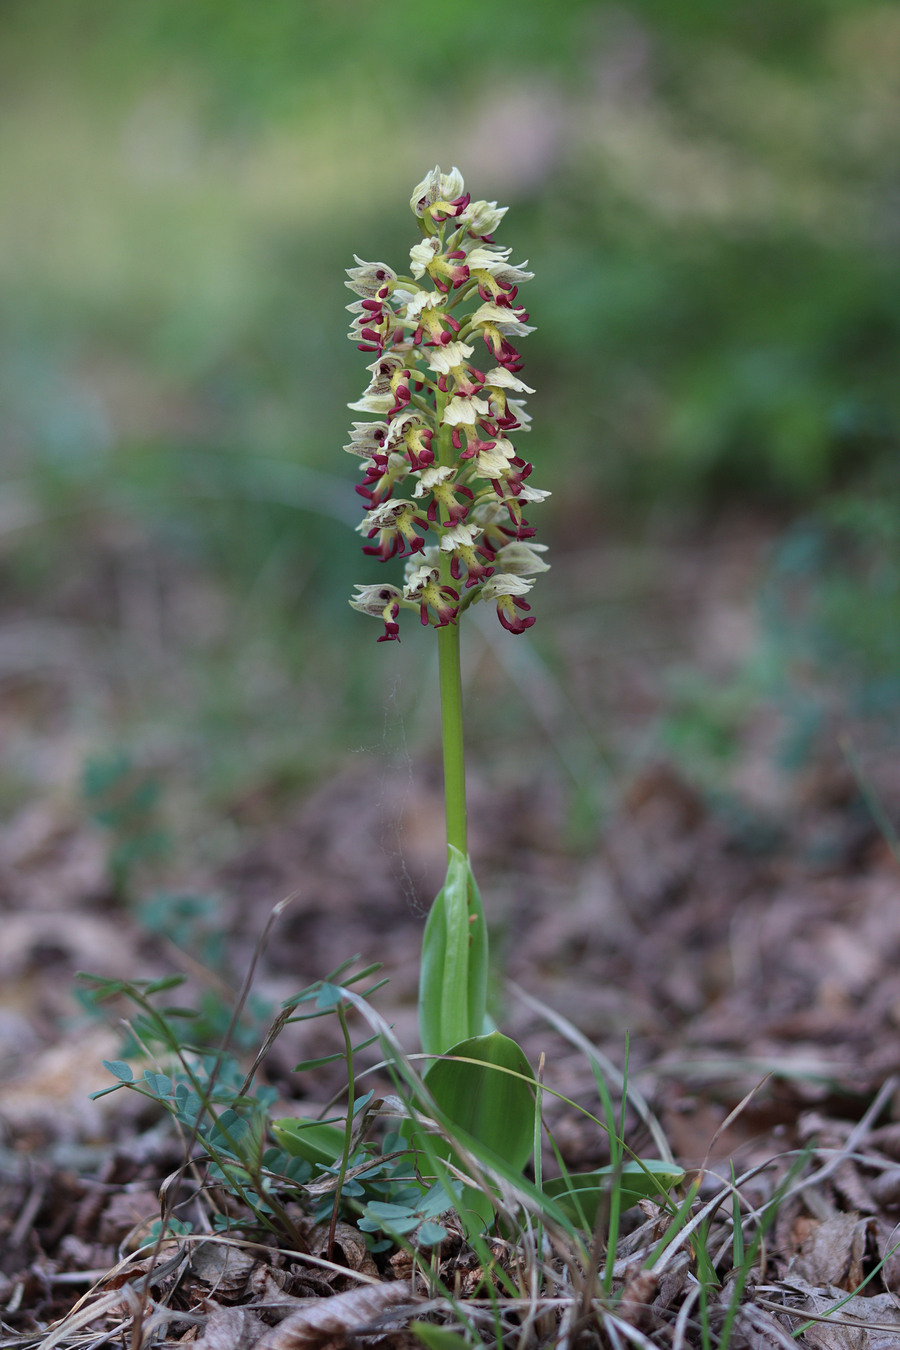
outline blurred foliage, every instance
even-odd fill
[[[730,772],[739,769],[754,720],[763,708],[777,717],[776,762],[789,773],[805,772],[817,762],[848,761],[863,793],[854,810],[870,797],[867,809],[890,840],[892,828],[867,781],[866,759],[871,756],[883,762],[895,756],[900,739],[900,519],[894,493],[875,501],[872,494],[841,491],[799,517],[776,539],[758,585],[759,633],[752,652],[728,677],[715,679],[696,670],[676,668],[668,673],[665,711],[657,729],[657,743],[715,803],[718,809],[733,817],[742,807],[727,787]]]
[[[222,971],[225,965],[225,951],[226,930],[220,911],[220,902],[215,895],[161,891],[152,893],[138,902],[137,914],[142,927],[149,933],[167,940],[211,970]]]
[[[142,865],[157,859],[168,851],[169,841],[159,819],[160,783],[151,775],[137,768],[126,753],[120,752],[89,759],[83,770],[82,781],[85,800],[91,819],[107,831],[110,839],[108,867],[113,891],[118,898],[129,899],[135,871]]]
[[[880,750],[896,745],[900,736],[900,524],[895,500],[884,498],[880,502],[846,493],[825,504],[819,511],[795,522],[774,553],[761,595],[765,638],[778,658],[771,666],[778,674],[776,692],[788,712],[790,732],[783,745],[782,756],[788,767],[802,766],[826,732],[839,735],[850,720],[862,728],[874,728]]]
[[[0,12],[0,401],[3,405],[0,598],[119,633],[130,653],[104,662],[115,689],[104,716],[145,717],[150,738],[182,739],[206,788],[233,802],[254,763],[288,790],[341,746],[378,741],[386,693],[403,670],[413,692],[430,657],[419,643],[374,661],[370,628],[345,606],[351,584],[374,575],[357,550],[353,467],[341,451],[363,364],[345,337],[343,271],[354,253],[401,263],[411,241],[408,192],[432,163],[459,164],[473,193],[511,204],[505,236],[537,272],[526,299],[538,328],[525,350],[535,422],[528,451],[552,491],[544,535],[557,552],[591,546],[608,523],[739,500],[802,513],[826,490],[854,488],[866,516],[873,493],[897,501],[889,473],[900,433],[900,276],[896,216],[900,121],[900,9],[864,0],[596,4],[586,0],[461,0],[450,14],[404,0],[381,6],[354,0],[194,0],[7,0]],[[539,644],[553,663],[557,573],[549,573]],[[491,709],[474,725],[491,745]],[[221,608],[210,578],[231,597]]]

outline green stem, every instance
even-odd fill
[[[448,851],[453,846],[467,858],[467,827],[459,617],[457,622],[438,628],[438,647],[446,829]],[[437,459],[440,466],[455,467],[456,453],[452,445],[450,426],[442,425],[442,418],[448,395],[439,391],[436,395]],[[451,554],[443,549],[440,553],[439,569],[441,585],[457,585],[451,575]],[[440,510],[442,525],[447,523],[447,509],[442,503]]]
[[[463,856],[467,856],[467,826],[460,651],[459,623],[452,623],[438,629],[438,647],[447,845],[458,849]]]

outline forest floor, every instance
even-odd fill
[[[771,710],[762,710],[743,735],[725,796],[705,793],[676,760],[658,753],[633,762],[591,838],[573,843],[563,792],[539,764],[506,785],[487,781],[475,760],[470,776],[471,850],[505,979],[496,1017],[535,1062],[545,1055],[545,1084],[594,1111],[599,1104],[586,1058],[552,1019],[560,1014],[621,1069],[651,1107],[680,1166],[723,1178],[761,1166],[754,1203],[784,1175],[786,1156],[810,1147],[810,1181],[781,1208],[748,1289],[732,1345],[900,1346],[900,1260],[891,1254],[900,1234],[900,869],[845,756],[830,746],[791,776],[775,766]],[[352,956],[383,963],[390,982],[374,999],[404,1045],[415,1046],[417,966],[425,908],[440,884],[442,813],[439,764],[426,756],[388,765],[353,761],[242,836],[241,848],[190,888],[220,896],[214,927],[223,944],[216,969],[205,969],[176,930],[168,934],[111,894],[107,844],[98,828],[56,790],[20,806],[0,832],[0,1313],[2,1346],[141,1344],[130,1281],[149,1271],[132,1257],[159,1211],[158,1187],[180,1164],[176,1142],[156,1110],[128,1091],[91,1100],[110,1081],[100,1062],[119,1058],[124,1035],[115,1018],[91,1017],[72,995],[76,970],[128,980],[183,973],[190,996],[224,1006],[245,975],[275,903],[292,895],[256,965],[253,998],[270,1008]],[[716,681],[716,648],[752,621],[754,567],[767,534],[747,528],[737,544],[727,530],[703,548],[674,545],[663,572],[678,595],[657,594],[660,622],[689,631],[684,656]],[[176,1302],[181,1311],[147,1343],[203,1338],[206,1350],[276,1344],[262,1276],[252,1261],[235,1277],[193,1255]],[[309,1112],[341,1089],[340,1064],[297,1075],[293,1064],[340,1048],[329,1019],[289,1028],[265,1060],[264,1075],[282,1094],[282,1114]],[[281,1339],[281,1350],[310,1345],[414,1345],[387,1299],[344,1322]],[[564,1162],[575,1170],[600,1166],[609,1158],[602,1132],[573,1108],[556,1105],[547,1109]],[[686,1243],[680,1286],[648,1287],[633,1325],[653,1346],[674,1344],[673,1318],[686,1294],[695,1253]],[[659,650],[648,643],[639,651],[612,653],[623,701],[658,677]],[[31,707],[33,692],[21,678],[0,688],[0,729],[7,745]],[[900,783],[897,763],[875,756],[867,767],[867,789],[896,820]],[[280,1271],[281,1295],[349,1297],[350,1279],[323,1288],[290,1284]],[[628,1140],[637,1151],[656,1151],[636,1117]],[[872,1277],[833,1317],[790,1335],[858,1288]],[[224,1309],[253,1314],[239,1324],[206,1321]],[[685,1345],[701,1344],[689,1318],[680,1331]]]

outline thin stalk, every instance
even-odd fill
[[[539,1191],[543,1191],[542,1152],[542,1138],[543,1118],[542,1114],[543,1080],[545,1061],[545,1053],[541,1051],[536,1077],[533,1158],[535,1188]],[[544,1229],[539,1211],[535,1225],[535,1248],[539,1257],[543,1250]]]
[[[467,856],[467,824],[459,621],[438,628],[438,650],[447,846],[458,848],[463,857]],[[450,426],[440,424],[447,396],[439,393],[437,397],[438,464],[452,466],[455,462],[455,452],[452,446]],[[455,585],[451,573],[451,553],[440,550],[440,585]],[[441,504],[442,524],[447,522],[446,507]]]
[[[448,851],[451,846],[457,848],[463,857],[467,856],[467,822],[460,653],[460,637],[458,623],[452,623],[438,629],[438,646],[446,828]]]
[[[355,1093],[354,1049],[352,1043],[343,1002],[339,1002],[336,1009],[340,1024],[344,1042],[344,1055],[347,1066],[348,1084],[348,1105],[345,1129],[345,1134],[326,1246],[326,1257],[329,1261],[333,1260],[333,1251],[343,1186],[348,1167],[353,1132]]]

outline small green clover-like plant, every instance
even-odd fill
[[[157,891],[139,901],[136,908],[136,916],[144,929],[153,935],[162,937],[183,950],[187,950],[211,970],[220,970],[224,964],[227,932],[218,897],[212,894],[175,891]]]
[[[121,750],[107,755],[90,758],[82,770],[82,788],[91,818],[108,832],[110,843],[108,866],[113,889],[118,897],[128,899],[132,887],[132,879],[137,868],[162,856],[169,849],[169,839],[160,819],[159,807],[161,791],[158,779],[137,767],[129,755]]]
[[[268,1165],[274,1170],[282,1167],[284,1158],[311,1168],[305,1190],[313,1198],[318,1192],[324,1196],[312,1210],[313,1217],[319,1221],[330,1219],[334,1194],[339,1190],[341,1209],[356,1218],[357,1225],[367,1236],[373,1254],[391,1248],[396,1240],[414,1232],[417,1247],[429,1247],[444,1240],[448,1230],[436,1220],[457,1204],[458,1194],[449,1193],[440,1182],[424,1185],[414,1167],[414,1155],[408,1140],[400,1132],[385,1134],[376,1153],[372,1144],[359,1146],[348,1158],[349,1166],[341,1176],[341,1165],[344,1154],[344,1131],[332,1123],[287,1117],[272,1122],[272,1131],[281,1147],[282,1155],[269,1154]],[[368,1105],[371,1093],[354,1104],[356,1116]]]
[[[123,1089],[138,1093],[167,1111],[192,1149],[201,1148],[208,1180],[239,1200],[247,1217],[238,1224],[244,1230],[249,1220],[303,1248],[303,1241],[285,1205],[286,1200],[297,1199],[315,1223],[330,1223],[329,1251],[338,1217],[353,1218],[367,1235],[372,1252],[386,1250],[414,1229],[419,1248],[439,1243],[447,1234],[436,1218],[455,1205],[458,1195],[421,1179],[411,1141],[399,1133],[390,1133],[378,1144],[366,1139],[373,1117],[372,1090],[354,1097],[356,1055],[378,1038],[372,1036],[355,1045],[348,1038],[345,1055],[351,1106],[347,1112],[324,1120],[272,1117],[278,1091],[269,1085],[253,1085],[254,1069],[246,1074],[232,1054],[211,1053],[206,1045],[192,1044],[185,1033],[193,1020],[192,1009],[156,1002],[184,981],[180,975],[153,981],[127,982],[86,975],[94,1002],[124,997],[138,1010],[130,1019],[133,1047],[151,1051],[170,1071],[146,1067],[136,1072],[129,1059],[102,1061],[115,1083],[94,1093],[95,1099]],[[375,966],[347,975],[348,963],[287,1001],[262,1044],[270,1044],[287,1024],[336,1014],[346,1031],[343,991],[374,974]],[[343,1055],[338,1054],[301,1062],[296,1071],[311,1071]],[[212,1221],[217,1229],[233,1227],[236,1220],[221,1212]],[[173,1217],[167,1224],[169,1234],[184,1230]],[[379,982],[365,991],[363,998],[381,986]]]

